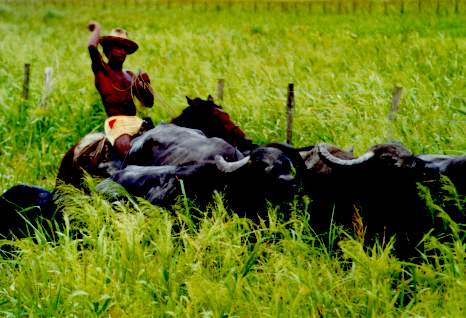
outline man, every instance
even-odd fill
[[[147,73],[140,71],[137,75],[132,72],[127,70],[123,70],[123,64],[127,55],[134,53],[139,48],[136,43],[128,39],[127,32],[121,28],[113,29],[110,35],[101,37],[100,35],[101,27],[97,22],[93,21],[88,24],[88,29],[92,32],[88,44],[88,48],[92,63],[92,67],[95,77],[95,85],[101,96],[104,107],[108,117],[105,123],[105,134],[120,156],[124,158],[129,150],[132,136],[138,133],[144,121],[136,115],[135,99],[142,103],[146,107],[152,107],[154,102],[154,96],[149,77]],[[104,61],[98,49],[98,43],[102,46],[107,62]]]

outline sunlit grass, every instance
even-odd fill
[[[225,78],[225,97],[222,105],[253,140],[259,143],[285,140],[285,111],[287,83],[294,82],[296,91],[294,142],[299,147],[327,141],[345,149],[354,146],[357,154],[376,144],[396,138],[417,153],[463,154],[466,149],[466,20],[464,15],[390,14],[322,15],[316,11],[274,10],[228,9],[155,6],[108,6],[92,12],[90,6],[66,6],[32,7],[4,4],[0,5],[0,132],[3,137],[0,143],[0,189],[6,189],[17,183],[32,183],[52,190],[59,162],[65,151],[89,131],[101,130],[105,114],[94,86],[86,45],[89,34],[85,26],[92,18],[102,23],[105,33],[118,26],[125,27],[141,49],[127,60],[126,67],[135,70],[142,68],[150,74],[158,103],[149,113],[156,122],[169,120],[186,106],[185,97],[216,95],[217,79]],[[117,203],[95,194],[88,196],[71,188],[63,188],[66,226],[59,229],[54,240],[47,240],[39,228],[31,238],[13,241],[19,256],[0,261],[0,315],[7,317],[27,316],[50,317],[254,316],[336,317],[391,316],[464,317],[466,298],[464,227],[452,224],[454,237],[451,243],[432,237],[425,238],[425,258],[418,266],[397,261],[391,254],[391,244],[364,249],[360,239],[335,240],[346,235],[334,228],[327,237],[315,237],[307,219],[315,211],[297,210],[285,224],[273,208],[266,223],[256,226],[225,209],[218,195],[208,211],[200,212],[183,199],[172,213],[134,198]],[[404,87],[400,110],[393,122],[388,119],[392,90],[396,84]],[[45,68],[53,67],[53,90],[46,107],[40,107]],[[30,100],[22,100],[23,63],[32,63]],[[464,209],[464,198],[454,198],[459,210]],[[436,213],[448,212],[437,206]]]

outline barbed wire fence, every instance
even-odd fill
[[[269,88],[269,96],[274,100],[274,104],[283,103],[283,117],[286,125],[285,129],[286,141],[289,144],[293,144],[293,125],[295,113],[299,115],[303,108],[313,108],[314,105],[320,105],[327,104],[330,108],[333,102],[327,102],[338,100],[338,104],[347,105],[351,109],[357,109],[348,98],[352,99],[364,96],[374,96],[379,99],[377,103],[385,105],[383,109],[376,113],[377,118],[372,118],[381,122],[388,121],[388,131],[387,140],[394,140],[395,124],[400,119],[404,121],[405,117],[401,118],[399,113],[404,95],[407,89],[399,85],[395,85],[392,91],[386,90],[381,91],[365,90],[325,91],[317,89],[313,90],[297,86],[293,83],[289,83],[286,87],[279,87]],[[443,126],[448,125],[449,129],[453,127],[466,127],[466,95],[447,96],[446,98],[452,100],[457,100],[459,107],[453,110],[454,119],[448,118],[443,118],[429,119],[429,125],[441,124]],[[223,78],[219,78],[216,83],[216,93],[215,89],[211,93],[215,98],[217,104],[223,105],[226,96],[234,95],[234,91],[249,89],[251,93],[255,90],[250,85],[238,86],[230,86],[228,82]],[[43,93],[39,107],[46,107],[46,101],[52,90],[51,77],[53,71],[51,67],[45,68],[45,80]],[[156,93],[155,97],[156,101],[172,118],[177,116],[177,108],[173,104],[160,93]],[[24,64],[24,73],[21,96],[25,100],[29,99],[29,87],[31,80],[31,64]],[[302,95],[301,101],[306,100],[304,105],[296,101],[295,94]],[[411,125],[416,125],[416,123],[423,122],[423,119],[410,119]],[[450,149],[449,151],[455,153],[464,153],[464,149]],[[322,108],[317,106],[315,109],[316,116]],[[179,80],[171,79],[179,85]],[[167,77],[164,81],[171,81]]]
[[[279,109],[284,125],[284,140],[289,144],[293,144],[293,124],[299,117],[302,112],[310,109],[318,116],[323,107],[332,107],[334,100],[338,99],[338,105],[346,105],[350,112],[354,112],[352,118],[358,113],[357,108],[352,103],[351,99],[357,99],[362,96],[373,96],[378,99],[376,103],[383,107],[377,111],[371,119],[381,123],[385,122],[387,126],[387,135],[384,136],[386,141],[396,140],[395,135],[397,122],[405,122],[411,127],[426,124],[426,118],[412,118],[408,115],[405,105],[410,93],[408,88],[395,84],[392,90],[388,89],[378,91],[357,89],[340,91],[336,90],[313,90],[301,86],[297,83],[290,83],[285,87],[268,87],[270,97],[275,105],[282,104]],[[460,106],[456,109],[451,110],[451,118],[430,118],[427,123],[434,129],[461,130],[466,129],[466,95],[445,96],[445,99],[456,100]],[[215,86],[211,85],[211,94],[215,99],[216,103],[222,105],[226,97],[235,96],[235,92],[248,90],[251,94],[256,90],[249,85],[231,86],[225,78],[217,79],[215,94]],[[464,154],[466,149],[448,149],[449,154]],[[160,97],[166,105],[171,103]],[[176,108],[170,105],[171,110]],[[299,102],[296,97],[300,95]],[[368,115],[364,115],[365,120]]]

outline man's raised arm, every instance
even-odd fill
[[[95,21],[91,21],[88,25],[88,28],[92,33],[89,39],[88,43],[88,47],[97,47],[98,43],[99,43],[100,35],[101,28],[99,23]]]

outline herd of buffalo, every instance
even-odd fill
[[[424,235],[431,231],[448,237],[449,232],[448,221],[466,225],[465,197],[466,193],[466,156],[431,155],[427,154],[416,155],[399,143],[376,144],[360,157],[329,144],[320,144],[298,149],[284,143],[275,143],[260,145],[253,143],[219,106],[210,97],[206,100],[188,98],[188,107],[170,123],[153,126],[149,120],[144,131],[132,141],[131,149],[124,160],[117,157],[102,132],[89,134],[65,154],[59,169],[57,183],[70,184],[87,191],[83,178],[87,174],[105,179],[96,187],[99,191],[118,200],[115,183],[124,187],[131,195],[143,197],[155,205],[170,209],[183,192],[200,207],[208,205],[215,190],[223,192],[225,202],[230,210],[256,221],[266,219],[269,205],[277,206],[282,218],[286,219],[293,203],[304,197],[309,197],[309,223],[318,235],[326,235],[332,224],[340,226],[349,233],[360,232],[362,223],[365,242],[370,243],[395,237],[394,253],[401,258],[409,258],[416,255],[416,250]],[[18,185],[3,193],[0,199],[0,209],[3,215],[0,227],[0,235],[6,237],[21,236],[28,224],[41,219],[61,221],[61,213],[55,202],[60,195],[59,191],[50,192],[36,186]]]

